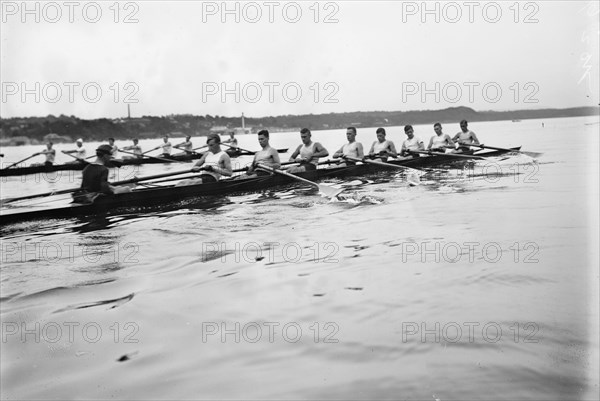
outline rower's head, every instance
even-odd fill
[[[414,130],[412,126],[413,125],[406,125],[404,128],[405,133],[409,139],[412,139],[414,135]]]
[[[258,132],[258,140],[261,147],[264,148],[269,145],[269,131],[267,130],[262,130]]]
[[[77,147],[82,147],[83,143],[83,140],[81,139],[77,139],[77,142],[76,140]]]
[[[234,138],[235,133],[233,132],[235,131],[231,131],[229,132],[230,138]]]
[[[354,142],[357,132],[356,128],[352,126],[351,126],[347,128],[346,135],[349,142]]]
[[[460,127],[463,132],[467,132],[468,130],[468,122],[466,120],[462,120],[460,123]]]
[[[134,145],[137,145],[139,141],[137,138],[134,138],[133,141]]]
[[[434,130],[437,136],[438,134],[438,136],[442,135],[442,126],[439,122],[434,124]]]
[[[106,163],[110,159],[112,152],[112,147],[109,145],[100,145],[96,150],[96,155],[102,162]]]
[[[214,154],[219,153],[221,140],[219,135],[215,133],[210,133],[207,137],[207,141],[206,143],[208,146],[209,151],[213,153]]]
[[[302,141],[305,145],[309,145],[311,141],[311,131],[307,128],[302,128],[300,132],[301,139]]]
[[[378,128],[376,131],[376,135],[379,142],[382,143],[385,141],[386,136],[386,132],[384,128]]]
[[[168,135],[165,135],[163,138],[163,142],[166,143],[167,143],[169,138]]]
[[[46,145],[48,150],[52,149],[53,145],[53,143],[51,142],[47,142],[47,143]]]
[[[110,145],[113,145],[115,141],[115,139],[111,137],[107,139],[109,140],[108,141]]]

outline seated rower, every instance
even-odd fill
[[[434,123],[434,130],[436,135],[431,137],[429,144],[427,149],[434,152],[446,153],[447,148],[454,148],[454,143],[449,135],[442,133],[442,127],[440,123]]]
[[[108,143],[111,148],[111,158],[116,158],[118,154],[118,147],[115,143],[115,139],[111,137],[112,138],[108,138]]]
[[[233,149],[236,149],[238,146],[238,142],[236,138],[235,139],[235,135],[234,131],[229,132],[230,138],[222,142],[225,143],[229,143]]]
[[[355,127],[352,126],[347,128],[346,135],[349,143],[343,145],[339,150],[334,153],[333,158],[344,158],[348,156],[359,159],[363,159],[364,157],[363,147],[361,143],[355,141],[356,136],[357,132]],[[349,165],[354,165],[357,163],[355,161],[347,160],[340,164]]]
[[[127,186],[117,187],[113,186],[108,183],[108,178],[109,170],[107,165],[110,165],[112,154],[112,149],[110,145],[100,145],[96,150],[96,160],[85,167],[82,173],[82,181],[80,190],[73,194],[74,202],[79,203],[91,203],[100,194],[110,195],[131,192],[131,188]]]
[[[207,137],[208,150],[194,166],[191,171],[197,172],[201,172],[200,177],[181,181],[175,185],[178,186],[183,186],[218,182],[222,176],[231,176],[232,174],[231,160],[228,154],[221,149],[220,145],[221,141],[219,135],[211,132]]]
[[[133,159],[142,158],[142,149],[137,138],[133,138],[133,145],[127,146],[123,148],[123,150],[132,151],[133,154],[134,152],[134,155],[125,156],[124,159]]]
[[[73,154],[77,159],[77,160],[69,162],[70,163],[78,163],[83,162],[86,157],[86,151],[84,147],[83,146],[83,140],[78,138],[76,142],[77,148],[72,150],[62,151],[63,153],[68,154]]]
[[[459,132],[454,136],[453,141],[457,143],[458,146],[457,149],[460,152],[470,151],[468,144],[480,144],[478,139],[474,132],[470,131],[468,128],[468,123],[466,120],[462,120],[460,123],[461,132]]]
[[[159,145],[156,149],[161,148],[162,152],[161,157],[167,158],[171,158],[172,145],[169,140],[168,134],[163,137],[163,144]]]
[[[414,128],[410,125],[405,125],[404,129],[407,139],[403,141],[400,154],[404,157],[417,157],[421,156],[417,153],[411,153],[411,151],[425,151],[424,144],[422,140],[414,135]]]
[[[386,132],[384,128],[378,128],[376,131],[377,141],[373,142],[373,143],[369,151],[369,157],[379,159],[384,162],[387,161],[388,157],[397,157],[397,152],[394,144],[391,140],[386,140]]]
[[[291,173],[295,173],[316,170],[320,158],[329,156],[328,152],[320,143],[311,141],[311,131],[307,128],[303,128],[300,132],[300,136],[303,144],[298,146],[297,148],[291,156],[289,160],[291,161],[300,162],[299,166],[290,167],[287,171]]]
[[[276,169],[280,168],[281,164],[278,152],[269,145],[269,134],[268,130],[262,130],[258,132],[258,140],[262,149],[256,152],[252,163],[248,169],[247,174],[270,175],[271,173],[257,168],[258,164],[263,164],[269,167]]]
[[[44,163],[45,166],[52,166],[55,160],[56,152],[55,148],[54,150],[53,148],[53,144],[52,142],[48,142],[46,146],[46,149],[40,152],[35,153],[34,155],[45,155],[46,159]]]
[[[191,136],[187,135],[184,142],[174,145],[174,148],[182,149],[184,151],[173,155],[174,156],[182,156],[191,155],[192,153],[193,145],[191,141]]]

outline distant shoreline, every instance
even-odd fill
[[[432,124],[436,122],[445,123],[456,123],[464,119],[470,122],[519,121],[532,119],[578,117],[600,115],[600,107],[593,106],[558,109],[546,109],[503,111],[476,111],[467,107],[457,107],[437,110],[399,111],[379,111],[277,116],[256,118],[245,117],[246,130],[241,130],[241,117],[199,116],[189,114],[162,116],[148,116],[127,118],[83,120],[73,116],[62,116],[0,118],[0,146],[13,146],[42,143],[50,138],[58,143],[63,142],[72,142],[79,138],[89,141],[103,141],[111,137],[119,140],[156,138],[166,135],[181,137],[186,135],[197,136],[205,136],[213,132],[225,135],[229,132],[249,132],[254,133],[264,128],[274,132],[295,131],[303,127],[307,127],[313,130],[324,130],[341,129],[348,126],[365,127],[379,127]]]

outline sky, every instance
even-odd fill
[[[363,111],[430,110],[464,106],[479,110],[511,110],[589,106],[599,105],[599,1],[459,1],[455,2],[417,1],[262,1],[250,2],[226,1],[111,1],[80,1],[37,2],[1,1],[0,53],[1,99],[0,118],[70,114],[85,119],[126,117],[129,104],[132,116],[181,114],[259,117],[277,115]]]

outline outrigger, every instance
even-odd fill
[[[364,161],[366,163],[347,166],[335,166],[335,162],[327,161],[330,166],[295,174],[282,174],[275,172],[271,175],[257,176],[240,176],[221,180],[215,183],[198,184],[189,186],[163,185],[153,187],[137,188],[128,193],[98,196],[93,203],[87,204],[70,203],[66,199],[64,206],[50,207],[46,204],[15,206],[18,201],[37,197],[76,192],[79,188],[17,198],[1,200],[0,223],[5,224],[28,220],[84,216],[108,213],[113,214],[123,213],[133,208],[165,205],[196,197],[254,192],[274,187],[291,184],[299,180],[315,181],[333,178],[363,176],[392,168],[396,169],[405,167],[415,169],[439,165],[447,165],[457,161],[464,162],[464,157],[469,155],[486,158],[500,156],[507,153],[520,151],[520,147],[484,152],[473,155],[473,151],[462,153],[460,159],[451,153],[442,154],[399,160],[389,160],[385,163]],[[159,178],[190,173],[190,169],[180,172],[160,174],[160,175],[112,183],[112,185],[123,185],[128,183],[145,181],[149,184],[155,184],[164,181],[150,181]],[[187,176],[179,179],[191,178]]]

